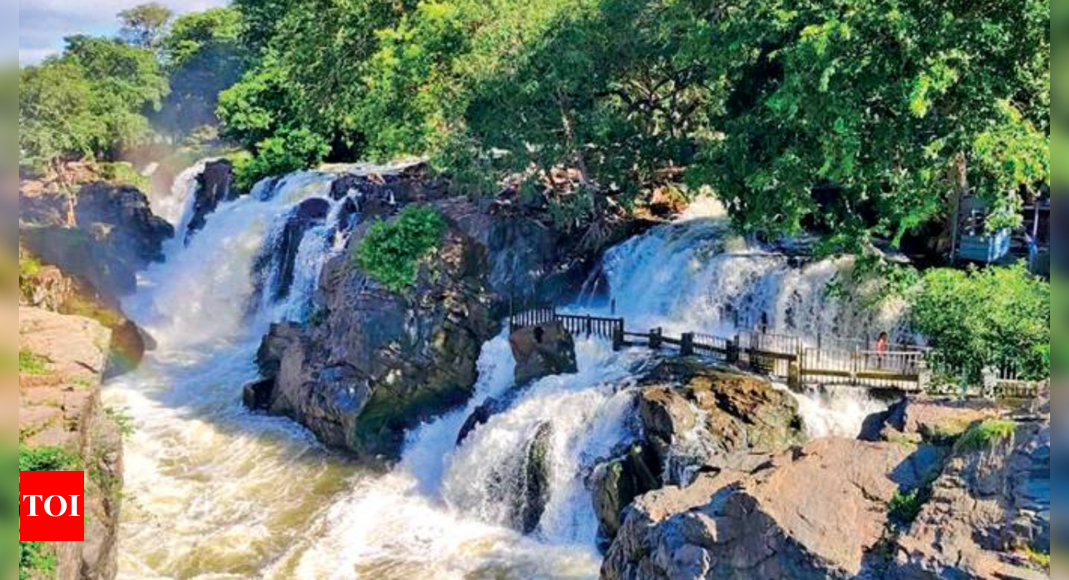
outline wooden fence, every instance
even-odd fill
[[[916,347],[897,347],[892,352],[866,349],[861,340],[832,338],[815,347],[808,346],[800,337],[773,333],[745,332],[729,337],[689,332],[676,336],[666,335],[660,328],[642,332],[628,331],[623,318],[609,318],[577,314],[563,314],[549,307],[522,312],[509,317],[511,332],[530,326],[558,322],[572,335],[611,339],[615,351],[630,346],[640,346],[656,350],[675,348],[682,356],[699,355],[785,381],[791,388],[799,389],[806,385],[843,385],[874,389],[890,389],[909,392],[922,391],[970,396],[1023,399],[1037,397],[1040,390],[1039,383],[1019,380],[1016,370],[1004,367],[985,375],[983,387],[970,386],[963,389],[960,385],[967,384],[963,373],[938,361],[931,351]]]

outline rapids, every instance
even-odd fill
[[[637,435],[632,419],[632,391],[620,387],[648,355],[638,350],[616,353],[598,339],[578,341],[579,374],[541,379],[455,449],[460,426],[475,407],[511,389],[514,363],[504,334],[483,345],[476,394],[468,406],[410,432],[403,460],[387,474],[371,473],[320,447],[308,433],[289,420],[250,414],[240,404],[240,386],[256,378],[255,352],[270,323],[308,317],[323,263],[345,247],[345,228],[339,225],[339,202],[328,199],[333,173],[304,172],[260,184],[251,195],[221,205],[188,245],[169,243],[166,260],[142,273],[138,293],[127,301],[124,309],[159,342],[137,371],[108,383],[105,402],[130,416],[134,429],[126,444],[126,486],[120,550],[120,578],[131,580],[175,579],[548,580],[597,578],[600,565],[592,503],[583,481],[597,461]],[[838,266],[826,261],[798,270],[781,256],[728,235],[724,215],[713,205],[612,249],[604,264],[613,295],[630,322],[651,327],[730,330],[738,320],[770,312],[774,328],[808,334],[858,328],[864,318],[825,296],[824,288]],[[526,443],[545,422],[551,422],[549,502],[536,532],[526,537],[512,530],[503,498],[518,493],[510,477]],[[277,301],[262,289],[278,277],[277,266],[257,267],[300,201],[321,197],[332,205],[329,217],[311,228],[298,248],[290,292]],[[880,407],[861,396],[831,393],[798,396],[812,435],[855,434],[864,416]],[[195,168],[179,178],[161,213],[179,227],[188,219]]]

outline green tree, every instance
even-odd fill
[[[219,121],[215,114],[221,93],[238,81],[246,66],[247,52],[240,42],[242,23],[240,14],[233,8],[216,8],[179,17],[175,20],[166,36],[162,39],[160,52],[170,80],[171,91],[154,120],[157,126],[178,138],[188,135],[201,127],[217,125]]]
[[[121,40],[131,45],[142,48],[154,49],[158,47],[167,25],[173,16],[173,12],[165,6],[154,2],[139,5],[119,12],[118,18],[122,25],[119,34]]]
[[[1030,275],[1023,266],[991,268],[966,272],[947,269],[932,270],[925,275],[920,289],[913,301],[912,318],[914,327],[928,338],[943,360],[952,367],[965,370],[971,379],[977,380],[986,366],[1015,368],[1024,379],[1042,379],[1050,377],[1050,321],[1051,307],[1050,284]]]

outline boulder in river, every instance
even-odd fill
[[[222,159],[207,162],[203,170],[197,178],[196,188],[194,192],[194,202],[193,212],[185,232],[180,232],[187,245],[197,231],[203,228],[209,215],[215,211],[220,203],[234,199],[238,193],[233,186],[233,165],[229,160]]]
[[[517,386],[548,376],[563,374],[572,374],[578,372],[574,339],[559,321],[519,329],[512,334],[509,341],[511,349],[516,360],[515,379]]]
[[[523,466],[521,493],[515,514],[519,529],[526,534],[536,532],[550,499],[550,481],[552,477],[550,459],[552,448],[553,426],[547,421],[539,426],[527,449],[526,456]]]

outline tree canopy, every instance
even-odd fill
[[[118,18],[122,25],[119,34],[120,39],[132,45],[144,48],[157,48],[164,34],[165,28],[174,15],[170,9],[159,3],[153,2],[136,6],[119,12]]]
[[[522,173],[534,184],[556,168],[575,169],[590,200],[578,200],[590,212],[607,199],[627,208],[663,188],[690,191],[709,185],[725,200],[740,230],[770,238],[810,228],[836,234],[843,248],[877,235],[899,242],[904,235],[945,216],[957,196],[970,191],[988,198],[995,209],[991,227],[1014,224],[1021,197],[1049,184],[1050,8],[1045,0],[992,0],[981,9],[959,1],[699,0],[435,0],[416,3],[379,0],[312,0],[307,2],[238,0],[236,6],[246,20],[245,39],[258,56],[256,64],[222,100],[219,114],[230,134],[250,145],[300,129],[317,135],[338,155],[385,157],[427,154],[441,170],[491,183]]]

